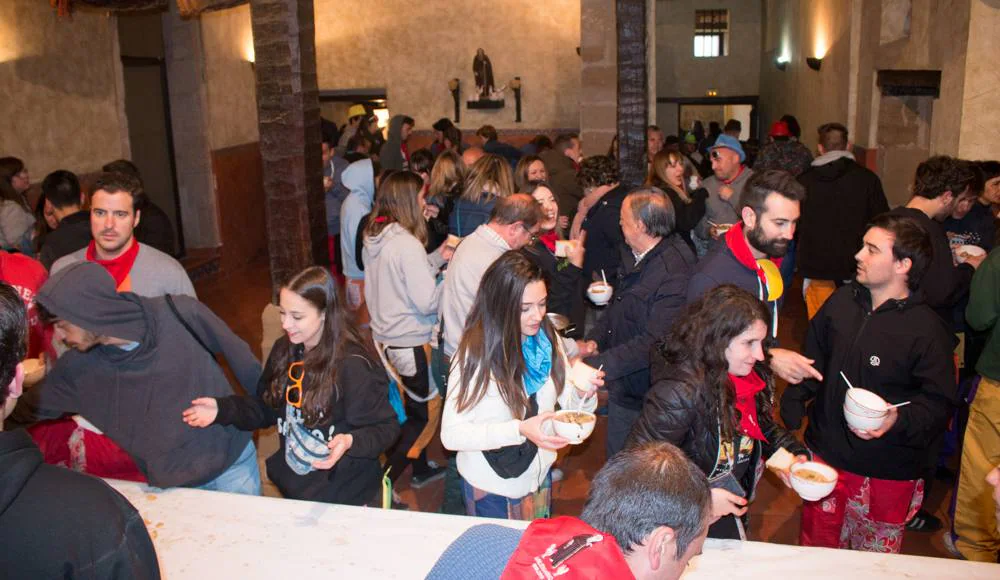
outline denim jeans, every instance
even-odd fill
[[[252,495],[261,495],[261,481],[255,445],[251,439],[239,457],[234,463],[215,479],[203,485],[197,487],[197,489]]]

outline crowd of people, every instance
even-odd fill
[[[134,509],[102,484],[47,463],[99,476],[254,495],[262,489],[252,431],[277,424],[279,450],[266,460],[266,476],[286,498],[409,509],[393,487],[408,470],[413,489],[444,479],[443,513],[534,521],[523,535],[475,528],[444,555],[432,577],[454,577],[468,543],[493,542],[497,572],[514,579],[539,566],[569,566],[613,577],[676,578],[707,537],[745,540],[752,532],[748,513],[767,460],[779,454],[828,465],[839,473],[834,491],[819,501],[802,502],[800,544],[898,554],[905,529],[929,531],[942,526],[922,505],[932,481],[960,444],[953,517],[944,539],[959,558],[997,561],[1000,430],[1000,253],[993,252],[1000,195],[1000,163],[934,156],[918,165],[907,204],[890,210],[878,176],[855,160],[847,129],[837,122],[818,127],[816,157],[801,143],[798,123],[789,115],[771,125],[767,144],[747,151],[738,120],[668,136],[655,126],[647,128],[647,183],[621,184],[615,152],[584,157],[580,135],[538,136],[522,148],[503,142],[488,124],[467,140],[447,118],[435,122],[431,147],[409,151],[415,119],[397,114],[383,136],[368,109],[355,104],[344,127],[323,131],[322,160],[331,259],[283,281],[277,300],[282,332],[261,364],[243,341],[201,302],[174,252],[169,223],[146,197],[138,169],[125,159],[109,163],[87,192],[69,170],[47,175],[35,209],[26,201],[31,179],[19,159],[0,158],[0,385],[7,430],[0,438],[0,541],[11,546],[16,532],[49,489],[60,485],[59,502],[84,502],[97,513],[77,525],[102,528],[88,566],[131,566],[133,577],[155,577],[155,554]],[[607,415],[605,466],[594,475],[584,513],[552,518],[552,483],[561,479],[557,453],[572,443],[551,426],[557,409]],[[810,325],[801,345],[778,343],[779,319],[795,272],[800,275]],[[879,427],[860,430],[845,421],[844,398],[853,386],[866,387],[892,404]],[[13,561],[0,555],[0,565],[40,575],[58,561]],[[24,359],[40,359],[45,378],[26,381]],[[442,465],[427,457],[436,436],[447,452]],[[566,558],[537,556],[551,544],[566,550]],[[789,465],[774,470],[791,487]],[[218,359],[223,357],[238,386],[229,381]]]

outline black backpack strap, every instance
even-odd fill
[[[171,295],[167,294],[164,296],[170,309],[174,315],[187,331],[198,343],[214,360],[215,354],[205,343],[181,315],[178,310],[173,300]]]

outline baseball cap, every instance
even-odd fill
[[[769,136],[774,137],[790,137],[791,135],[788,125],[785,121],[780,121],[780,120],[773,123],[771,127],[769,132]]]
[[[741,164],[746,161],[746,155],[739,141],[734,137],[724,134],[720,134],[717,138],[714,145],[709,150],[714,150],[720,148],[727,148],[738,153]]]
[[[348,119],[358,116],[366,116],[367,112],[364,106],[360,104],[355,104],[350,107],[348,111]]]

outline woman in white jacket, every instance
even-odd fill
[[[453,253],[452,249],[444,245],[427,255],[424,247],[428,234],[424,215],[425,203],[422,177],[414,173],[405,171],[392,174],[381,183],[364,235],[363,259],[365,266],[364,294],[371,318],[370,327],[376,343],[403,383],[407,419],[402,427],[399,441],[388,453],[389,476],[394,482],[413,460],[412,488],[444,476],[444,469],[427,463],[425,447],[437,428],[441,408],[436,387],[432,384],[428,370],[428,356],[433,329],[437,319],[441,288],[435,281],[436,275]]]
[[[547,291],[542,270],[517,251],[506,252],[486,271],[451,367],[440,440],[446,448],[455,451],[468,515],[526,520],[550,515],[550,470],[558,450],[569,442],[550,433],[555,406],[592,411],[598,402],[592,392],[602,383],[601,374],[583,365],[571,369],[552,325],[545,316]]]

